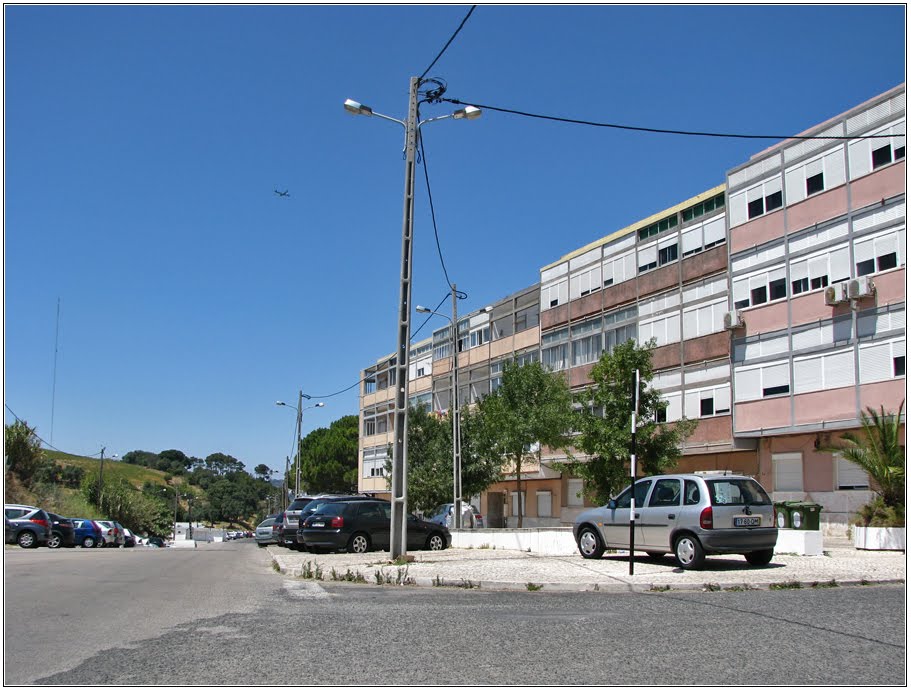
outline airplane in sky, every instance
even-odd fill
[[[290,197],[289,191],[287,189],[283,192],[281,192],[276,189],[274,191],[277,196],[282,197]]]

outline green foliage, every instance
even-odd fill
[[[901,426],[901,419],[904,402],[902,400],[897,413],[886,413],[882,405],[879,412],[870,406],[862,414],[862,427],[859,433],[850,431],[843,434],[838,444],[824,449],[839,454],[865,471],[873,481],[874,489],[886,507],[893,508],[901,507],[901,514],[904,515],[905,489],[905,449],[902,443]]]
[[[572,398],[567,384],[562,375],[548,371],[538,361],[523,365],[507,362],[504,367],[501,386],[478,403],[476,425],[472,427],[472,455],[492,461],[507,461],[516,477],[517,491],[522,493],[521,468],[523,460],[531,454],[531,449],[547,446],[553,449],[566,448],[570,442],[569,435],[573,427]],[[517,516],[518,528],[522,527],[522,506]]]
[[[855,516],[855,525],[866,527],[905,527],[905,508],[903,504],[887,505],[882,496],[878,496],[860,508]]]
[[[686,419],[670,424],[656,423],[656,413],[666,407],[657,390],[649,386],[653,376],[652,357],[654,341],[642,347],[630,340],[603,354],[591,372],[593,385],[577,397],[582,406],[578,424],[580,435],[575,441],[576,447],[591,457],[588,462],[575,462],[567,464],[572,472],[583,478],[587,495],[598,504],[603,504],[629,483],[629,469],[633,379],[638,368],[640,376],[640,387],[636,434],[637,476],[666,472],[675,466],[681,444],[695,429],[696,421]]]
[[[254,475],[259,479],[265,481],[269,480],[271,471],[269,467],[265,464],[258,464],[254,469]]]
[[[439,505],[453,501],[453,468],[452,417],[435,415],[420,407],[409,409],[408,434],[408,493],[409,507],[428,513]],[[467,408],[463,408],[461,414],[461,465],[462,493],[465,498],[479,494],[499,478],[502,461],[499,457],[485,457],[475,451],[479,416]],[[387,460],[387,485],[391,480],[391,460]]]
[[[29,427],[25,421],[17,421],[5,427],[4,449],[5,453],[6,470],[14,474],[27,487],[32,487],[35,483],[35,474],[48,463],[40,447],[40,441],[37,436],[34,428]]]
[[[106,478],[102,487],[98,474],[91,474],[84,478],[82,484],[82,492],[85,499],[97,508],[103,518],[116,521],[135,532],[143,534],[166,534],[170,529],[172,517],[169,509],[164,502],[148,496],[139,491],[123,478],[110,481]]]
[[[301,462],[301,486],[313,492],[332,492],[343,493],[356,492],[358,482],[357,473],[359,428],[358,415],[349,415],[332,422],[329,428],[319,428],[311,432],[301,440],[300,458]],[[296,477],[296,466],[292,466],[291,477]]]

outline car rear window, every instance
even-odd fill
[[[770,498],[759,484],[753,479],[727,479],[709,480],[707,483],[712,504],[720,506],[727,505],[763,505],[772,503]]]
[[[317,510],[313,513],[330,516],[338,516],[342,514],[347,505],[346,503],[337,502],[333,503],[325,503],[317,507]]]
[[[314,500],[308,496],[307,498],[303,498],[294,500],[288,507],[285,511],[298,511],[302,509]]]

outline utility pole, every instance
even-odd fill
[[[100,457],[99,487],[99,508],[101,508],[102,503],[104,486],[103,479],[104,459],[104,455],[106,447],[103,446],[101,450]]]
[[[285,511],[287,507],[288,493],[288,481],[290,462],[290,457],[286,456],[286,467],[285,472],[283,477],[282,494],[283,498],[282,501],[282,510]]]
[[[405,170],[403,216],[398,336],[398,342],[395,369],[396,402],[394,421],[394,438],[391,481],[392,505],[390,555],[393,560],[407,553],[407,404],[410,344],[412,253],[415,165],[418,125],[417,121],[419,77],[412,77],[410,81],[408,115],[405,127]]]
[[[300,495],[301,465],[301,439],[302,429],[302,405],[303,395],[302,390],[299,390],[299,397],[297,409],[297,452],[296,473],[295,498]]]
[[[459,388],[458,375],[458,363],[459,359],[458,344],[457,294],[455,282],[451,285],[452,295],[453,363],[452,372],[452,379],[453,383],[452,392],[453,452],[453,516],[452,527],[459,530],[462,526],[461,521],[461,463],[460,430]]]
[[[629,537],[630,542],[629,551],[629,576],[634,574],[634,556],[636,504],[635,499],[636,465],[636,440],[637,418],[639,403],[639,370],[635,369],[633,381],[631,427],[630,458],[630,472],[631,476],[630,487],[630,514]]]

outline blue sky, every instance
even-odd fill
[[[357,410],[358,371],[396,348],[404,166],[400,126],[346,114],[341,104],[350,97],[400,120],[406,115],[409,78],[424,73],[471,6],[15,6],[5,5],[4,396],[6,405],[58,449],[83,454],[178,448],[191,455],[232,454],[251,469],[261,462],[278,469],[293,449],[294,411],[273,405],[278,398],[295,405],[298,389],[325,401],[326,407],[304,411],[304,433]],[[906,9],[901,6],[480,6],[428,75],[446,81],[449,98],[553,116],[658,128],[778,135],[798,133],[904,81]],[[431,123],[422,132],[444,262],[451,279],[470,296],[458,306],[465,314],[537,282],[539,268],[600,237],[724,182],[725,172],[774,142],[645,134],[544,121],[488,111],[480,120]],[[423,168],[417,170],[413,302],[434,306],[448,293],[431,226]],[[447,114],[452,106],[422,106],[422,119]],[[55,330],[58,298],[60,310],[55,389]],[[436,318],[417,337],[445,324]]]

